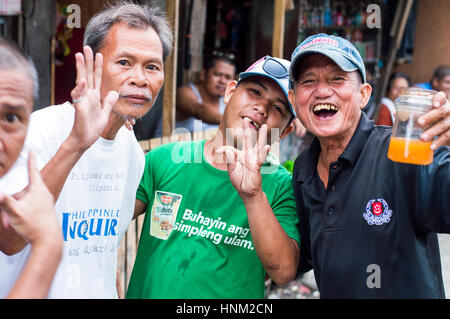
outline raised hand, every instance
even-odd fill
[[[216,151],[220,154],[225,154],[226,158],[227,168],[231,183],[242,197],[252,197],[260,194],[262,190],[261,168],[267,156],[270,149],[270,145],[267,145],[267,125],[263,124],[259,130],[257,140],[255,146],[252,145],[254,140],[255,132],[250,125],[250,121],[248,118],[244,118],[243,131],[243,146],[241,151],[231,146],[222,146]]]
[[[75,108],[75,120],[70,137],[70,141],[77,147],[83,150],[89,148],[99,137],[107,125],[112,107],[117,101],[119,96],[117,92],[111,91],[104,97],[102,102],[101,92],[103,57],[101,53],[97,53],[94,60],[92,49],[88,46],[83,47],[84,55],[80,53],[75,54],[77,74],[76,85],[71,93],[73,104]]]

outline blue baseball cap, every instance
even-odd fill
[[[321,54],[326,56],[335,62],[343,71],[350,72],[358,70],[361,75],[364,84],[366,81],[366,73],[363,60],[360,54],[353,44],[344,38],[323,33],[319,33],[305,39],[293,52],[291,57],[290,80],[291,88],[292,88],[295,80],[298,76],[299,62],[304,57],[313,54]]]
[[[287,60],[273,57],[269,56],[265,56],[254,63],[245,71],[239,74],[239,82],[249,77],[254,76],[264,76],[276,82],[282,90],[285,95],[288,102],[290,112],[295,118],[296,114],[293,107],[289,101],[288,97],[289,85],[289,69],[291,63]]]

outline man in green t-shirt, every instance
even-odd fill
[[[289,61],[265,56],[239,75],[239,80],[228,83],[224,99],[227,105],[216,135],[211,140],[167,144],[154,149],[146,155],[145,169],[137,194],[135,217],[146,212],[136,259],[126,298],[264,298],[265,274],[269,275],[278,284],[286,283],[295,277],[299,256],[299,245],[298,220],[292,188],[290,173],[277,163],[266,142],[285,137],[293,130],[292,121],[295,116],[292,106],[288,101],[288,79]]]

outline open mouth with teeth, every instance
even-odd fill
[[[251,124],[254,128],[255,126],[255,129],[259,130],[260,126],[259,124],[251,120],[250,121],[250,126]]]
[[[328,118],[334,116],[337,112],[338,110],[336,106],[329,104],[318,104],[313,107],[313,113],[317,116],[321,118]]]
[[[249,120],[249,125],[255,129],[258,130],[260,129],[261,125],[254,121],[248,117],[243,117],[246,118]]]

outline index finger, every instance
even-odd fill
[[[81,80],[86,78],[86,74],[85,63],[84,57],[82,53],[79,52],[75,54],[76,70],[76,84],[78,84]]]
[[[29,184],[32,185],[39,184],[43,182],[42,178],[36,164],[36,159],[33,152],[31,150],[29,153],[28,162],[28,166]]]
[[[267,145],[267,131],[268,129],[266,124],[263,124],[260,129],[258,133],[257,149],[258,155],[258,159],[260,163],[264,163],[265,160],[267,156],[268,150],[269,145]]]
[[[423,128],[427,127],[434,124],[440,120],[443,119],[449,115],[450,106],[450,102],[446,98],[445,93],[439,92],[433,100],[433,109],[421,116],[418,120],[418,124]]]
[[[447,100],[445,92],[440,91],[434,96],[433,101],[433,107],[439,107],[445,104]]]

